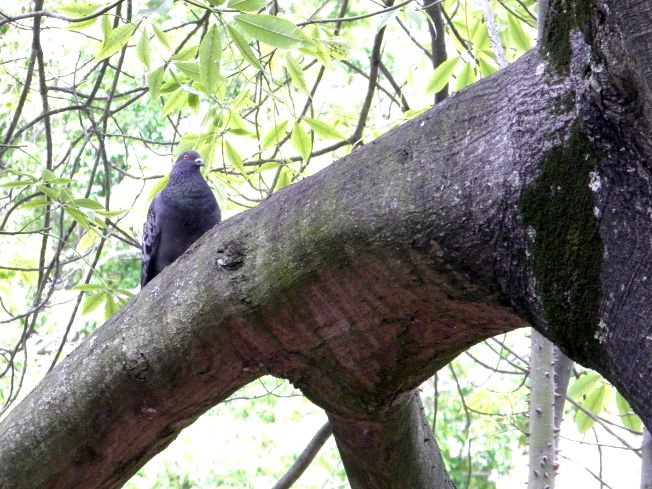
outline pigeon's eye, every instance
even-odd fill
[[[184,160],[188,160],[189,158],[189,156],[188,155],[184,155]]]

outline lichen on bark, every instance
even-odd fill
[[[591,175],[597,168],[597,157],[590,147],[588,139],[580,132],[579,126],[576,122],[571,130],[571,135],[565,143],[547,152],[541,164],[541,171],[534,184],[524,191],[520,203],[520,208],[524,224],[535,231],[532,246],[534,261],[534,269],[547,323],[553,337],[564,346],[575,359],[586,362],[599,344],[594,337],[598,327],[598,311],[601,295],[600,274],[603,252],[603,247],[594,210],[594,196],[589,186]]]

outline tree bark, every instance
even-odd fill
[[[424,414],[419,394],[415,392],[400,400],[386,415],[377,420],[355,420],[334,415],[330,416],[338,447],[352,489],[362,489],[370,487],[394,488],[399,481],[400,487],[421,488],[454,489],[454,485],[447,475],[439,449]]]
[[[506,69],[437,105],[429,112],[347,156],[321,172],[275,194],[265,203],[214,228],[51,372],[0,424],[0,488],[118,487],[203,412],[255,378],[267,373],[289,379],[328,414],[350,478],[361,488],[403,487],[401,469],[408,466],[419,487],[442,487],[447,477],[421,454],[435,454],[434,444],[419,444],[420,422],[412,390],[467,347],[486,338],[530,323],[574,359],[598,370],[617,386],[649,428],[652,424],[651,353],[652,202],[650,96],[652,89],[652,35],[634,26],[652,26],[652,8],[646,1],[578,2],[570,9],[560,9],[557,1],[550,1],[548,26],[557,27],[561,16],[571,20],[566,44],[556,45],[561,31],[547,28],[540,52],[531,52]],[[366,426],[380,443],[376,454],[354,453]],[[385,457],[395,440],[400,440],[402,457]]]
[[[554,345],[536,330],[531,330],[530,377],[530,397],[528,435],[529,465],[527,489],[554,489],[556,477],[554,464],[557,447],[555,443],[555,414]]]

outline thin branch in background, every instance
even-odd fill
[[[337,23],[348,22],[385,14],[409,4],[415,0],[407,0],[395,5],[390,5],[386,8],[374,12],[348,17],[344,17],[324,19],[318,19],[297,23],[296,25],[300,27],[302,26],[314,24]],[[437,0],[438,3],[443,0]]]
[[[358,123],[350,139],[352,145],[358,144],[361,140],[374,96],[381,60],[381,51],[386,25],[378,30],[374,39],[374,43],[371,51],[370,62],[369,80],[366,94],[359,114]],[[394,0],[390,0],[387,4],[391,6]]]
[[[435,435],[436,431],[437,417],[438,413],[439,393],[439,382],[438,373],[434,373],[436,374],[432,377],[433,381],[433,419],[431,427],[431,430]]]
[[[427,58],[432,59],[432,53],[426,49],[412,34],[410,30],[399,17],[396,20],[398,24],[406,35],[410,40]]]
[[[500,39],[494,14],[491,8],[489,0],[480,0],[489,38],[493,53],[496,58],[499,68],[505,68],[508,64],[502,44]]]
[[[299,478],[309,466],[319,451],[332,434],[332,428],[328,420],[316,433],[293,464],[279,481],[274,485],[272,489],[289,489]]]
[[[428,26],[431,42],[431,59],[434,69],[436,69],[448,59],[445,36],[445,27],[443,19],[443,6],[439,4],[428,7],[425,10],[430,19]],[[435,94],[435,104],[439,103],[447,98],[449,93],[449,84],[447,83],[440,91]]]
[[[596,474],[584,465],[579,463],[575,460],[568,457],[562,454],[559,454],[559,457],[581,467],[593,477],[597,481],[600,483],[601,487],[608,489],[615,489],[608,484],[597,474]]]
[[[381,61],[379,66],[383,76],[387,79],[394,89],[396,96],[400,97],[400,107],[403,112],[406,112],[410,110],[410,106],[405,96],[402,88],[398,84],[394,78],[392,74],[382,61]]]
[[[617,429],[621,429],[630,433],[640,435],[640,433],[634,432],[622,426],[613,423],[597,415],[575,401],[567,395],[566,400],[576,408],[581,411],[595,422],[601,425],[604,430],[632,451],[639,451],[641,448],[634,447],[623,438],[613,431],[608,425],[610,425]]]
[[[73,18],[41,10],[42,6],[40,8],[36,8],[35,11],[30,13],[12,17],[0,11],[1,16],[5,17],[5,19],[0,21],[0,27],[9,23],[12,23],[21,20],[30,18],[39,19],[43,17],[53,18],[72,23],[77,23],[82,22],[96,18],[111,10],[126,0],[117,0],[117,1],[107,6],[92,14],[82,17]]]
[[[465,423],[465,427],[467,451],[467,459],[468,463],[467,468],[467,473],[465,483],[465,489],[469,488],[472,472],[472,465],[471,440],[469,431],[471,424],[471,415],[464,396],[464,393],[452,363],[451,362],[448,366],[455,382],[458,394],[464,410],[466,422]]]
[[[527,13],[531,18],[529,19],[524,17],[513,10],[501,0],[497,0],[498,2],[505,10],[516,18],[525,23],[531,27],[535,27],[536,17],[526,8]],[[524,6],[523,2],[519,2],[520,5]]]

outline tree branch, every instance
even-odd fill
[[[312,461],[324,444],[332,434],[332,430],[330,422],[326,422],[317,432],[290,468],[278,482],[274,485],[272,489],[289,489],[299,478],[310,465]]]

